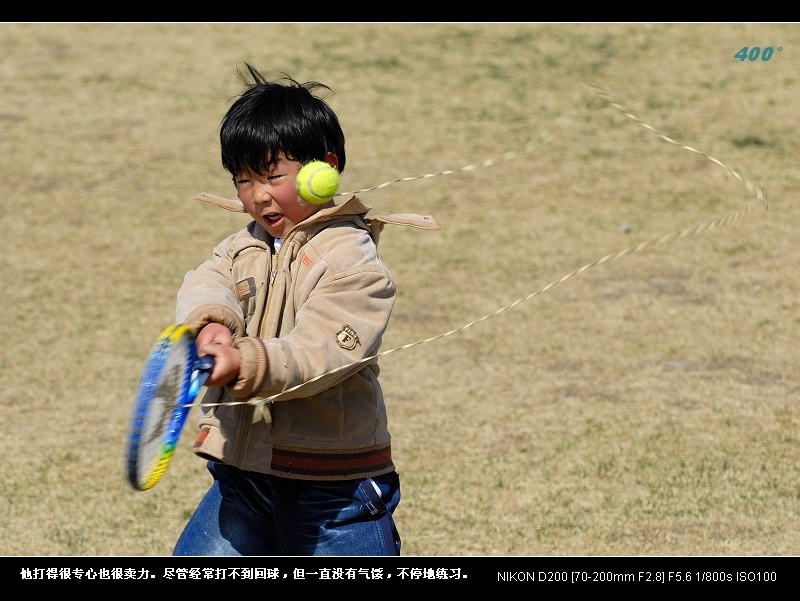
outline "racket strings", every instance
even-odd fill
[[[162,379],[157,386],[157,390],[151,402],[152,404],[144,431],[144,439],[142,443],[142,448],[147,450],[148,454],[153,455],[159,452],[159,448],[164,434],[170,423],[172,411],[178,407],[181,402],[181,392],[183,388],[186,370],[186,360],[176,360],[177,353],[172,353],[164,370]]]
[[[244,405],[248,404],[256,406],[271,402],[278,397],[322,378],[372,361],[390,354],[435,341],[456,334],[505,312],[539,295],[592,268],[621,258],[625,256],[725,226],[743,218],[760,205],[768,209],[767,197],[763,190],[714,157],[692,147],[679,143],[637,117],[599,88],[593,86],[589,86],[592,91],[601,97],[627,117],[667,142],[690,152],[696,153],[724,169],[744,186],[749,193],[755,195],[746,206],[727,216],[642,242],[636,245],[602,257],[568,273],[557,280],[493,312],[446,332],[384,351],[329,371],[270,397],[220,403],[197,403],[196,406]],[[471,165],[452,170],[412,177],[396,179],[376,186],[347,194],[372,191],[395,183],[452,174],[490,166],[505,160],[510,160],[533,151],[534,146],[530,143],[521,151],[513,151],[494,159],[488,159],[479,164]],[[548,141],[553,137],[544,137]]]

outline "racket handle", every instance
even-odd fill
[[[194,365],[194,370],[191,377],[190,387],[188,395],[189,403],[193,402],[202,387],[212,372],[214,365],[214,356],[206,355],[197,358]]]
[[[214,363],[214,357],[210,355],[199,356],[194,365],[195,370],[211,372],[213,369]]]

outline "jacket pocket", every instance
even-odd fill
[[[344,436],[346,412],[342,397],[342,385],[336,385],[312,397],[279,401],[272,403],[272,434],[280,439],[277,444],[291,445],[304,444],[309,441],[326,442],[340,442]]]
[[[259,297],[263,295],[263,291],[269,271],[270,263],[270,256],[261,242],[238,250],[232,259],[231,273],[240,307],[243,314],[246,325],[257,311]]]

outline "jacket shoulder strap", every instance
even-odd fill
[[[370,227],[371,237],[377,246],[379,238],[384,227],[388,224],[408,226],[419,229],[430,230],[439,230],[442,228],[431,215],[423,215],[408,213],[397,213],[399,214],[379,215],[374,215],[366,219]]]

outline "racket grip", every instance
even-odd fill
[[[190,404],[194,400],[201,388],[212,372],[214,365],[214,356],[206,355],[198,357],[194,364],[194,369],[192,374],[188,396]]]
[[[214,363],[214,357],[210,355],[199,356],[195,363],[194,370],[202,371],[206,371],[210,374],[213,369]]]

